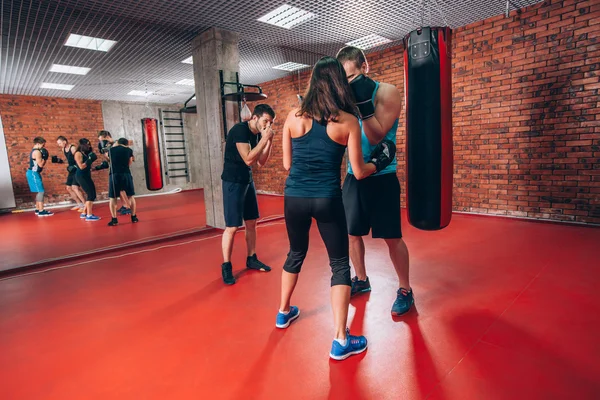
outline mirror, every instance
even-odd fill
[[[6,155],[0,161],[3,177],[10,176],[7,190],[3,190],[2,208],[10,212],[1,215],[0,234],[3,239],[0,246],[3,261],[0,270],[40,264],[50,260],[73,257],[129,245],[149,243],[158,239],[197,232],[206,227],[199,138],[196,113],[182,112],[183,104],[161,104],[82,100],[1,95],[0,115],[3,125],[1,141]],[[129,167],[139,223],[132,224],[133,201],[123,191],[116,202],[117,226],[107,226],[112,219],[108,199],[110,184],[126,188],[128,183],[109,178],[109,168],[127,168],[127,153],[133,156]],[[77,173],[69,173],[69,149],[76,154],[81,139],[87,139],[97,159],[91,164],[88,181],[83,185],[77,183]],[[35,183],[28,172],[32,150],[43,146],[49,157],[40,174],[44,192],[43,215],[36,213],[36,195],[30,186]],[[95,187],[96,197],[92,204],[92,219],[81,206],[92,194],[89,182]],[[37,137],[45,139],[45,143],[33,143]]]

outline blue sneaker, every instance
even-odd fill
[[[51,216],[55,215],[51,212],[46,210],[41,210],[43,211],[39,211],[37,214],[38,217],[45,217]]]
[[[87,214],[85,213],[81,213],[80,215],[80,219],[85,219],[87,218]]]
[[[414,303],[414,298],[412,289],[409,291],[403,288],[399,288],[397,292],[397,297],[392,307],[391,311],[392,315],[397,316],[403,315],[409,311],[411,307]]]
[[[279,328],[287,328],[293,320],[297,319],[298,318],[300,313],[298,307],[294,306],[291,306],[289,311],[288,314],[284,314],[280,312],[278,312],[276,320],[276,327]]]
[[[367,339],[363,336],[358,336],[350,335],[349,329],[347,327],[347,341],[346,346],[342,346],[337,340],[333,340],[330,356],[332,359],[339,360],[343,360],[353,355],[361,353],[367,349],[368,344]]]
[[[100,217],[93,215],[88,215],[85,220],[88,221],[97,221],[101,219]]]

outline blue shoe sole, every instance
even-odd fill
[[[400,316],[404,315],[409,312],[412,308],[414,304],[414,302],[413,302],[406,311],[400,313],[392,310],[391,312],[392,316]]]
[[[289,319],[285,324],[281,324],[281,325],[276,323],[276,327],[281,329],[286,328],[291,324],[291,322],[298,318],[300,314],[300,310],[298,310],[298,313],[294,316]]]
[[[347,353],[343,355],[337,356],[330,353],[330,358],[331,358],[338,361],[344,360],[353,355],[355,355],[359,354],[363,352],[367,349],[368,345],[368,343],[366,347],[365,345],[365,348],[357,350]]]

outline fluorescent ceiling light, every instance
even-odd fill
[[[178,85],[194,86],[195,83],[193,79],[184,79],[177,82],[175,83]]]
[[[364,50],[381,45],[391,42],[391,40],[374,34],[373,34],[355,40],[345,44],[351,46],[357,47]]]
[[[284,28],[289,29],[302,23],[314,17],[316,14],[285,4],[278,8],[259,18],[258,21]]]
[[[193,64],[193,58],[191,55],[190,57],[185,59],[186,60],[180,61],[183,63],[189,64]]]
[[[115,41],[104,39],[74,34],[70,34],[65,44],[65,46],[94,50],[99,51],[108,52],[117,42]]]
[[[69,74],[82,75],[86,75],[91,69],[92,68],[78,67],[65,65],[53,64],[49,72],[65,73]]]
[[[137,96],[144,96],[152,94],[145,91],[137,90],[133,90],[129,92],[128,95]]]
[[[57,84],[45,82],[41,84],[40,88],[45,89],[49,89],[64,90],[69,91],[73,89],[74,85]]]
[[[293,71],[308,67],[309,67],[309,65],[296,63],[292,62],[289,62],[282,64],[273,67],[271,68],[276,69],[288,71]]]

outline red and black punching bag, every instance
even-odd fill
[[[156,119],[144,118],[142,122],[143,151],[144,155],[144,163],[147,189],[153,191],[163,189],[162,163],[161,162],[158,129],[158,123]]]
[[[427,27],[410,32],[404,39],[405,102],[406,106],[406,142],[405,146],[406,168],[406,197],[409,223],[416,228],[424,230],[438,230],[444,228],[450,223],[452,212],[453,164],[452,121],[451,39],[451,28]]]

